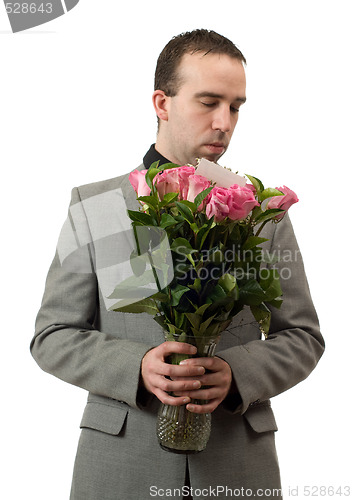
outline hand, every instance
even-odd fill
[[[228,363],[220,358],[216,357],[210,357],[208,358],[192,358],[182,361],[179,366],[190,367],[202,366],[208,372],[197,378],[205,388],[188,391],[179,391],[174,394],[180,397],[189,397],[193,399],[209,400],[204,405],[197,405],[193,403],[187,405],[188,410],[195,413],[212,413],[231,391],[237,391],[232,375],[232,371]]]
[[[141,375],[145,389],[153,394],[163,403],[176,406],[189,403],[191,399],[184,391],[190,391],[201,388],[201,377],[205,373],[205,369],[201,364],[193,365],[182,364],[178,365],[173,365],[165,362],[165,358],[172,353],[177,353],[193,355],[196,353],[196,347],[186,343],[169,341],[163,343],[147,352],[142,360],[141,367]],[[167,393],[176,391],[182,393],[179,397],[173,397]]]

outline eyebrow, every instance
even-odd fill
[[[206,92],[200,92],[195,94],[195,97],[198,98],[210,97],[215,98],[221,98],[225,97],[221,94],[205,91]],[[234,100],[234,102],[238,102],[245,103],[246,101],[246,97],[236,97]]]

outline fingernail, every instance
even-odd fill
[[[187,408],[187,410],[192,412],[193,410],[194,412],[194,406],[192,405],[188,405]]]
[[[200,381],[197,381],[193,383],[193,387],[196,388],[200,388],[201,385]]]
[[[191,400],[188,398],[184,398],[183,401],[183,403],[187,403]]]

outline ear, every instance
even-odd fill
[[[153,105],[157,115],[160,120],[167,121],[168,119],[168,104],[169,98],[165,93],[164,91],[160,90],[155,90],[152,96]]]

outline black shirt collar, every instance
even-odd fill
[[[143,163],[146,169],[148,169],[154,162],[159,161],[159,165],[164,165],[162,164],[170,163],[170,161],[160,154],[155,148],[155,144],[152,144],[150,148],[146,154],[143,159]]]

